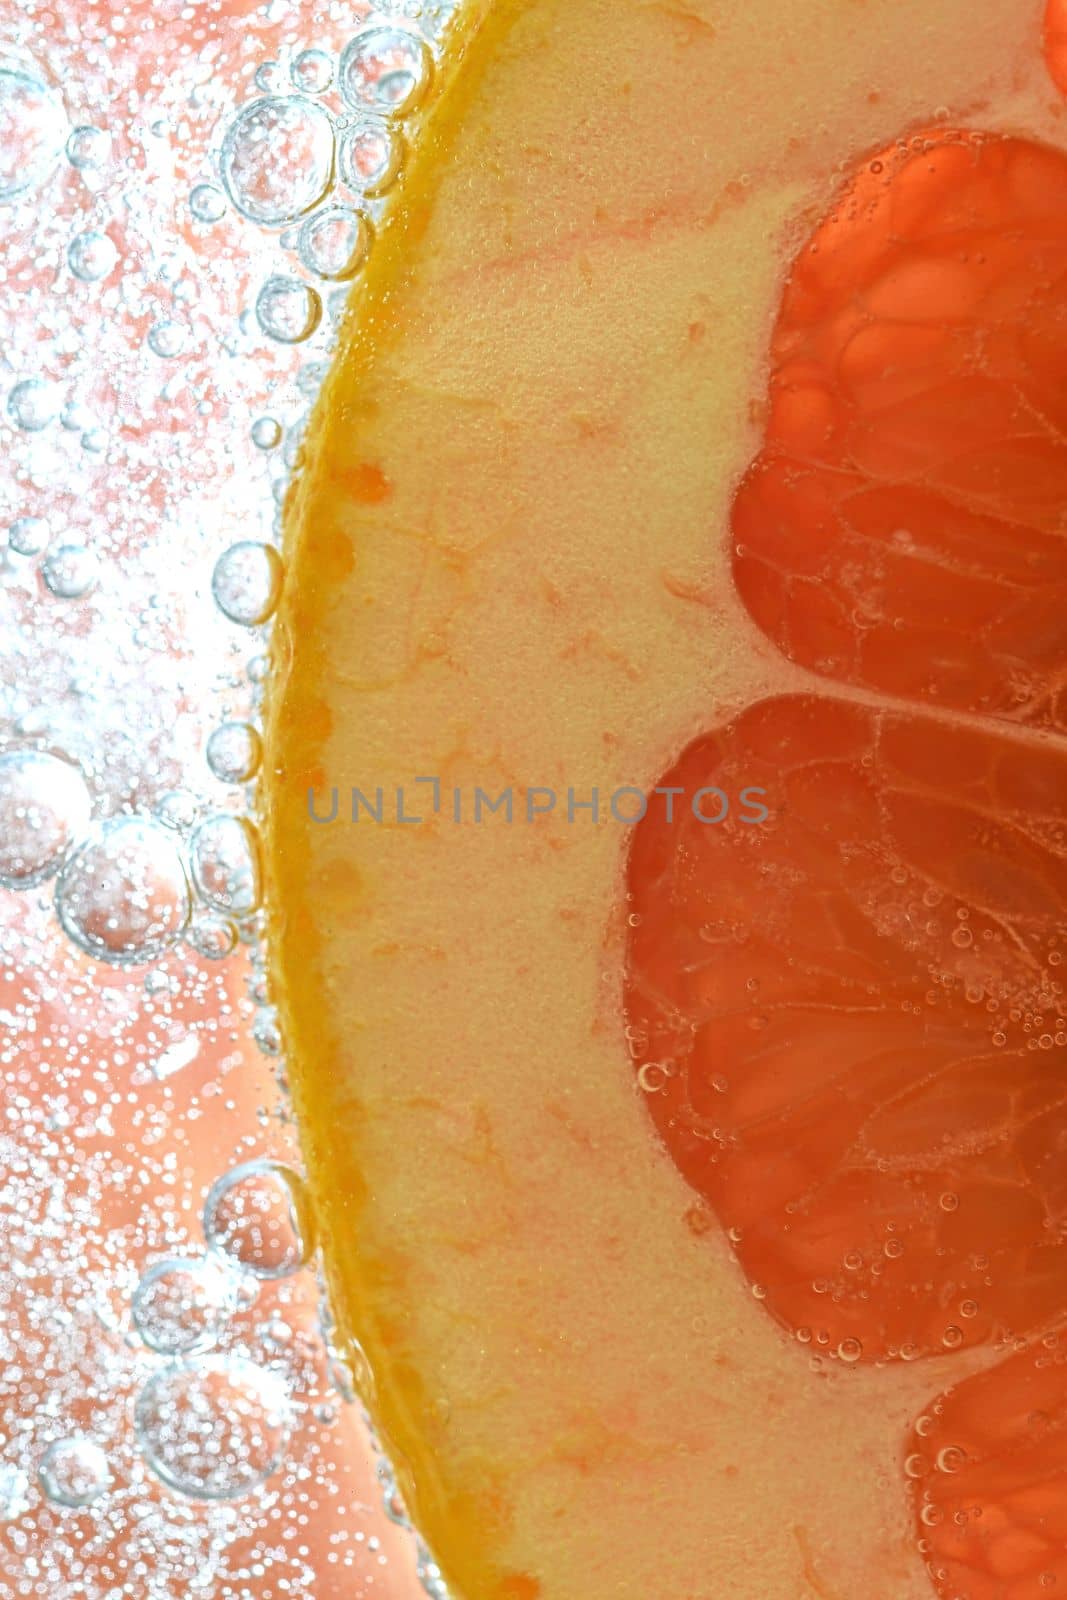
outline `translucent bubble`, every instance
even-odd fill
[[[7,405],[8,416],[15,426],[30,432],[41,431],[52,423],[60,414],[63,404],[63,394],[58,384],[46,379],[25,379],[16,384],[9,394]]]
[[[173,319],[165,318],[155,322],[149,329],[146,342],[151,351],[160,358],[175,358],[184,352],[188,343],[188,330],[185,325]]]
[[[26,1473],[10,1464],[0,1464],[0,1520],[9,1521],[19,1518],[29,1509],[30,1502],[28,1477]]]
[[[26,556],[34,556],[39,554],[47,547],[51,534],[49,525],[44,518],[29,515],[18,518],[8,529],[8,545],[15,553]]]
[[[251,102],[239,111],[224,138],[219,169],[226,191],[237,210],[254,222],[268,226],[280,226],[297,219],[320,202],[332,182],[334,162],[334,126],[329,116],[320,106],[300,96],[273,96]]]
[[[292,1423],[292,1405],[280,1376],[241,1357],[213,1355],[168,1364],[147,1380],[137,1397],[134,1409],[134,1424],[138,1445],[147,1464],[167,1486],[194,1499],[227,1500],[242,1497],[263,1483],[283,1462]]]
[[[233,952],[238,942],[238,931],[233,922],[223,917],[208,915],[193,919],[186,933],[186,943],[206,960],[223,960]]]
[[[157,802],[155,809],[156,816],[163,825],[178,832],[186,832],[194,826],[200,814],[200,802],[196,796],[187,790],[177,789],[165,792]]]
[[[259,326],[266,335],[276,341],[289,344],[302,342],[316,330],[321,319],[322,305],[320,297],[314,289],[295,278],[277,275],[268,278],[261,288],[257,297],[255,311]]]
[[[208,1245],[259,1279],[280,1279],[294,1274],[309,1262],[316,1246],[316,1231],[306,1187],[298,1174],[286,1165],[264,1157],[237,1166],[217,1180],[206,1197],[202,1224]]]
[[[80,1508],[89,1505],[109,1488],[112,1480],[107,1458],[102,1448],[93,1440],[79,1435],[54,1442],[45,1452],[38,1469],[38,1478],[45,1496],[55,1504],[71,1508]]]
[[[368,29],[353,38],[342,53],[338,76],[339,87],[346,103],[354,110],[372,110],[402,115],[412,110],[424,96],[432,77],[433,63],[429,48],[423,39],[401,28],[385,26]]]
[[[318,48],[309,48],[300,52],[293,61],[290,70],[290,75],[293,86],[299,91],[309,94],[317,94],[325,92],[331,85],[333,78],[333,61],[330,53]]]
[[[359,212],[348,207],[333,206],[325,209],[306,220],[300,229],[298,251],[302,265],[325,280],[344,281],[354,277],[365,264],[373,236],[372,224]]]
[[[236,1290],[232,1272],[215,1259],[199,1257],[163,1259],[148,1267],[141,1277],[132,1297],[132,1314],[134,1323],[145,1344],[155,1351],[172,1355],[186,1355],[208,1348],[215,1343],[226,1321],[236,1307]]]
[[[274,417],[265,415],[258,418],[252,423],[251,434],[253,442],[258,449],[266,451],[276,448],[283,438],[283,431],[281,423]]]
[[[206,754],[208,765],[214,776],[224,783],[241,784],[252,778],[259,767],[262,753],[262,744],[259,733],[252,725],[244,722],[227,722],[214,729],[207,742]]]
[[[88,231],[74,236],[69,243],[67,253],[68,263],[73,274],[83,281],[90,282],[102,280],[112,271],[118,258],[118,252],[113,242],[107,234],[95,231]]]
[[[60,94],[47,80],[38,64],[25,53],[0,45],[0,203],[9,202],[39,189],[54,170],[63,151],[68,129],[66,113]]]
[[[406,150],[405,141],[400,130],[380,121],[368,120],[348,130],[343,137],[340,149],[340,168],[344,182],[353,189],[371,198],[384,194],[397,178],[402,166]]]
[[[838,1357],[847,1364],[858,1362],[862,1356],[862,1345],[860,1341],[852,1336],[842,1340],[838,1346]]]
[[[79,125],[72,130],[66,143],[66,156],[71,165],[80,170],[98,168],[106,162],[110,153],[110,136],[106,131],[91,125]]]
[[[195,186],[189,194],[189,208],[197,221],[207,224],[217,223],[225,215],[227,208],[226,199],[222,191],[212,184],[204,183]]]
[[[81,432],[92,426],[95,420],[92,412],[81,402],[75,399],[68,402],[63,408],[60,420],[64,429],[74,432]]]
[[[92,802],[78,767],[58,757],[33,750],[17,750],[0,753],[0,883],[7,887],[28,887],[41,881],[56,871],[69,848],[89,823]]]
[[[258,844],[252,825],[244,819],[227,813],[220,813],[204,820],[197,828],[190,843],[191,870],[197,890],[206,902],[215,909],[239,918],[248,916],[259,904],[261,896],[261,880]]]
[[[229,620],[244,626],[256,626],[266,621],[276,608],[280,594],[283,572],[281,557],[274,547],[258,541],[240,541],[227,549],[218,559],[212,576],[212,593],[218,607]]]
[[[276,94],[283,93],[286,86],[284,73],[280,63],[276,60],[268,60],[259,66],[254,75],[255,86],[262,92],[266,94]]]
[[[57,883],[56,906],[61,923],[72,940],[93,957],[119,963],[138,963],[152,959],[176,941],[187,923],[190,907],[189,885],[173,834],[145,816],[122,816],[99,825],[87,840],[69,857]]]
[[[95,586],[99,577],[99,568],[95,555],[84,546],[73,544],[61,544],[48,553],[40,568],[41,577],[47,589],[53,596],[63,599],[78,599],[89,593]]]

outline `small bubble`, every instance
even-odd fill
[[[906,1457],[904,1463],[904,1469],[906,1476],[913,1480],[924,1476],[929,1470],[929,1466],[925,1457],[917,1452]]]
[[[209,1246],[258,1278],[273,1279],[288,1277],[307,1264],[314,1252],[316,1242],[314,1222],[305,1185],[298,1174],[282,1163],[259,1157],[232,1169],[213,1185],[206,1198],[203,1216],[204,1234]]]
[[[275,275],[265,281],[258,293],[255,308],[256,319],[263,333],[277,342],[292,344],[303,342],[313,334],[321,322],[322,302],[317,291],[295,278]]]
[[[92,1439],[77,1436],[53,1442],[45,1452],[38,1469],[38,1479],[43,1492],[52,1503],[69,1508],[80,1508],[89,1505],[109,1488],[112,1480],[107,1458],[101,1447]]]
[[[328,114],[318,105],[299,96],[275,96],[250,102],[237,114],[224,139],[220,165],[221,179],[235,208],[251,221],[267,226],[283,226],[308,212],[323,199],[332,181],[334,162],[334,126]]]
[[[346,104],[354,110],[372,110],[403,116],[419,103],[429,86],[433,69],[432,57],[425,40],[403,29],[387,26],[368,29],[353,38],[342,53],[337,81]]]
[[[77,400],[71,400],[63,408],[60,419],[63,428],[72,432],[83,432],[94,424],[95,418],[91,410],[83,403]]]
[[[217,1260],[198,1258],[172,1258],[156,1262],[143,1273],[132,1297],[132,1313],[134,1324],[146,1345],[157,1352],[173,1355],[186,1355],[208,1348],[216,1342],[224,1324],[237,1305],[233,1275]]]
[[[238,942],[238,931],[234,923],[227,918],[211,915],[194,918],[186,932],[186,943],[206,960],[222,960],[232,954]]]
[[[279,552],[271,545],[256,541],[241,541],[228,548],[216,562],[212,579],[212,594],[221,612],[232,622],[250,627],[262,624],[271,616],[277,605],[282,585],[283,568]]]
[[[63,927],[78,946],[97,959],[121,963],[136,963],[151,960],[179,938],[189,917],[190,899],[187,877],[172,834],[143,816],[122,816],[100,824],[67,860],[56,887],[56,908]]]
[[[254,421],[251,428],[251,437],[256,448],[265,451],[273,450],[280,444],[283,436],[283,429],[281,423],[275,418],[265,414]]]
[[[9,202],[39,189],[52,173],[61,156],[68,131],[67,118],[61,95],[47,80],[42,70],[28,54],[0,45],[0,203]]]
[[[200,895],[213,909],[239,918],[247,916],[259,905],[261,890],[258,843],[252,825],[245,819],[226,812],[207,817],[196,829],[190,843],[191,868],[194,882]]]
[[[92,809],[88,791],[79,769],[65,760],[43,752],[19,750],[0,753],[0,885],[21,889],[38,883],[55,872],[75,839],[87,827]]]
[[[49,426],[60,415],[63,405],[63,393],[58,384],[46,379],[25,379],[16,384],[9,394],[7,405],[8,416],[14,425],[28,432],[38,432]]]
[[[862,1355],[862,1342],[855,1337],[847,1337],[839,1343],[837,1354],[842,1361],[850,1364],[858,1362]]]
[[[148,330],[146,341],[150,350],[159,358],[172,359],[182,354],[187,349],[189,330],[185,325],[173,319],[165,318],[156,321]]]
[[[91,592],[98,582],[99,568],[95,555],[84,546],[73,544],[62,544],[51,550],[41,564],[40,572],[44,585],[54,597],[62,599],[79,599]]]
[[[301,262],[307,270],[328,281],[346,281],[356,275],[365,264],[373,238],[373,228],[363,213],[344,207],[337,206],[328,208],[308,218],[301,227],[298,240],[298,252]]]
[[[200,183],[192,189],[189,196],[189,208],[196,221],[206,224],[214,224],[221,220],[227,212],[227,201],[222,191],[212,183]]]
[[[104,232],[88,231],[74,236],[68,245],[67,258],[72,274],[84,282],[93,282],[105,279],[113,269],[118,259],[118,252],[111,238]]]
[[[17,519],[8,529],[8,547],[20,556],[37,556],[45,550],[52,534],[48,523],[44,518],[29,515]]]
[[[959,1308],[961,1316],[969,1319],[974,1317],[978,1314],[979,1308],[978,1303],[972,1299],[965,1299],[960,1302]]]
[[[946,1192],[941,1194],[939,1202],[941,1210],[948,1212],[952,1212],[958,1209],[959,1205],[959,1198],[957,1194],[953,1192]]]
[[[111,141],[108,133],[104,130],[91,125],[83,125],[76,126],[71,132],[66,143],[66,157],[70,164],[78,170],[98,168],[105,164],[110,154]]]
[[[641,1065],[637,1072],[637,1082],[640,1089],[646,1093],[658,1093],[664,1089],[668,1080],[668,1075],[663,1066],[657,1062],[646,1062]]]
[[[276,60],[268,60],[259,66],[254,75],[254,82],[257,89],[266,94],[276,94],[282,92],[285,87],[285,80],[281,64]]]
[[[237,1499],[259,1486],[283,1463],[293,1419],[291,1401],[280,1376],[242,1357],[211,1355],[170,1363],[151,1376],[138,1394],[134,1409],[134,1424],[138,1445],[147,1464],[167,1486],[192,1498],[207,1500]]]
[[[352,189],[371,199],[386,193],[398,176],[404,161],[406,146],[401,131],[382,122],[368,120],[346,131],[342,139],[340,150],[340,167],[343,180]]]
[[[943,1330],[942,1343],[946,1348],[952,1349],[957,1348],[964,1342],[964,1335],[961,1329],[955,1325],[950,1325]]]
[[[333,61],[331,55],[325,50],[312,47],[301,51],[294,60],[290,68],[290,76],[293,87],[300,92],[308,94],[321,94],[329,88],[333,80]]]
[[[164,826],[179,832],[187,832],[195,825],[200,813],[200,803],[195,795],[186,790],[178,789],[168,791],[161,796],[155,807],[155,815]]]
[[[957,1472],[967,1459],[964,1450],[957,1446],[947,1446],[938,1451],[935,1461],[936,1469],[940,1472],[948,1474]]]
[[[262,743],[258,732],[252,725],[244,722],[227,722],[214,729],[207,742],[206,757],[211,772],[219,781],[229,784],[241,784],[250,780],[258,769],[262,754]]]

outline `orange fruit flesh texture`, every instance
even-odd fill
[[[1064,881],[1057,535],[1067,478],[1061,443],[1067,164],[1054,85],[1056,9],[1014,0],[748,0],[504,0],[467,9],[321,399],[287,511],[288,579],[274,635],[264,815],[276,985],[337,1320],[419,1526],[461,1600],[829,1600],[1024,1599],[1046,1593],[1067,1512],[1054,1441],[1066,1418],[1053,1324],[1064,1308],[1056,918]],[[654,808],[636,829],[567,810],[565,797],[678,784],[721,787],[736,807],[719,827]],[[554,787],[563,801],[534,823],[452,821],[452,790]],[[350,787],[387,793],[392,823],[345,823]],[[308,789],[341,792],[338,823],[309,820]],[[742,787],[763,788],[768,820],[749,826],[735,804]],[[395,822],[397,786],[422,825]],[[1036,1345],[1004,1360],[999,1346],[1032,1335]]]

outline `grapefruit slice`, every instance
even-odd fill
[[[776,0],[502,0],[468,10],[319,404],[287,513],[288,580],[274,636],[264,813],[275,981],[337,1323],[416,1520],[461,1600],[919,1599],[931,1593],[901,1471],[909,1425],[940,1380],[903,1354],[932,1351],[957,1297],[979,1302],[973,1343],[1062,1309],[1060,1244],[1038,1225],[1057,1197],[1055,1084],[1020,1023],[1002,1047],[969,989],[1052,1004],[1054,979],[1037,981],[1062,881],[1054,614],[1057,454],[1057,384],[1060,155],[1038,0],[819,0],[783,9]],[[723,821],[629,824],[678,767],[727,800]],[[935,865],[946,876],[932,934],[908,908]],[[944,407],[966,413],[966,466],[946,466]],[[967,1257],[980,1217],[993,1229],[988,1270]],[[958,336],[944,335],[953,283],[967,300]],[[968,959],[948,930],[967,921],[978,947]],[[1018,612],[999,605],[998,572],[1020,597]],[[928,308],[925,354],[908,319]],[[898,515],[921,554],[900,556]],[[960,1069],[982,1059],[982,1095]],[[942,224],[958,199],[964,239]],[[1006,1061],[1026,1064],[1014,1100]]]

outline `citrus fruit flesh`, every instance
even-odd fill
[[[961,1560],[907,1470],[913,1425],[940,1386],[996,1382],[989,1349],[1040,1328],[1062,1308],[1056,1069],[1040,1042],[1055,1016],[1055,906],[1063,890],[1056,509],[1067,483],[1059,442],[1063,185],[1057,94],[1041,58],[1043,7],[1014,0],[818,0],[785,9],[775,0],[501,0],[466,11],[320,400],[287,510],[287,581],[274,635],[263,799],[275,983],[338,1329],[414,1515],[459,1600],[919,1599]],[[632,829],[608,799],[678,786],[678,774],[733,808],[720,826],[658,804]],[[982,1542],[964,1553],[983,1583],[1038,1583],[1043,1572],[1017,1544],[1007,1578]],[[474,815],[477,789],[515,806]]]

